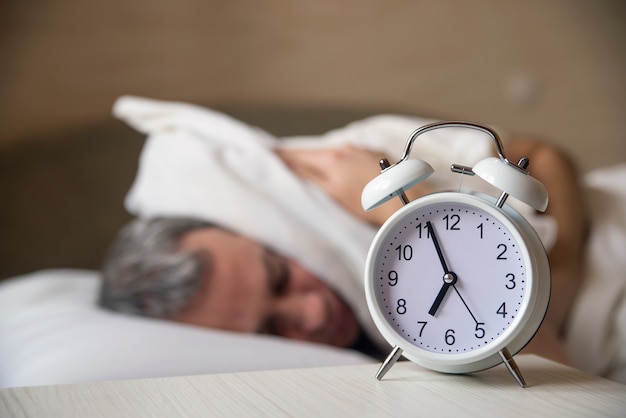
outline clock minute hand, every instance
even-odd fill
[[[457,282],[457,275],[449,270],[442,251],[430,220],[426,224],[429,234],[432,240],[444,272],[443,278],[444,282],[433,303],[428,312],[431,316],[435,315],[447,292],[450,287]]]
[[[437,238],[435,234],[434,229],[430,221],[429,220],[426,224],[428,231],[433,243],[437,253],[439,259],[445,274],[450,273],[450,272],[445,261],[445,259]]]

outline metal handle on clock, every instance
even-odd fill
[[[454,127],[459,128],[468,128],[478,130],[485,133],[491,137],[495,144],[498,155],[500,159],[508,161],[505,156],[501,140],[498,134],[492,129],[482,125],[465,121],[439,121],[441,122],[436,122],[425,125],[415,130],[410,136],[405,147],[403,154],[400,161],[404,161],[409,158],[414,141],[421,135],[430,131],[442,128],[450,128]]]

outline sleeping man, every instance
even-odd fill
[[[138,175],[125,204],[138,218],[121,230],[105,261],[99,304],[109,309],[212,328],[251,333],[267,333],[298,340],[355,348],[370,354],[384,354],[389,348],[375,329],[367,311],[362,283],[366,252],[376,230],[401,204],[393,200],[370,212],[362,211],[359,198],[364,185],[379,173],[378,162],[382,157],[398,158],[410,132],[425,122],[412,118],[373,118],[320,137],[283,139],[279,145],[267,134],[221,115],[185,105],[123,97],[116,106],[116,114],[150,136],[143,153]],[[545,185],[551,198],[546,215],[528,214],[548,247],[553,280],[552,297],[546,320],[526,350],[565,363],[570,363],[563,345],[568,317],[580,285],[587,221],[577,173],[564,155],[547,144],[517,139],[505,140],[505,152],[512,161],[523,155],[531,159],[530,173]],[[490,143],[475,139],[476,133],[454,132],[452,140],[435,137],[421,149],[412,150],[437,168],[454,162],[469,165],[490,153]],[[459,181],[438,177],[408,191],[410,199]]]

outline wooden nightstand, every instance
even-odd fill
[[[0,417],[98,417],[255,416],[325,416],[357,417],[456,416],[502,417],[507,416],[623,416],[626,412],[626,386],[573,369],[535,356],[522,355],[516,357],[529,385],[526,389],[521,389],[503,365],[472,375],[447,375],[425,370],[409,362],[398,362],[381,382],[373,378],[379,364],[340,367],[282,370],[260,372],[88,383],[82,384],[0,389]]]

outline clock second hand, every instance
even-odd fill
[[[428,313],[432,316],[435,315],[447,292],[450,287],[452,286],[476,324],[480,324],[474,315],[455,285],[457,281],[458,277],[455,273],[450,271],[444,258],[443,253],[433,227],[429,220],[426,224],[428,231],[435,247],[436,251],[444,272],[443,280],[444,282],[435,299]]]
[[[456,287],[457,286],[453,286],[454,289],[457,294],[461,300],[463,304],[466,308],[469,313],[474,320],[476,324],[479,324],[480,323],[476,318],[467,304],[459,291]]]

